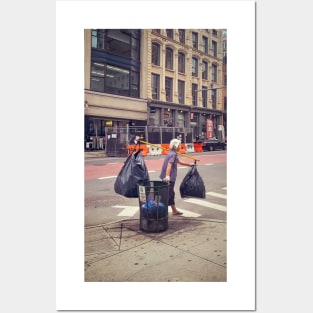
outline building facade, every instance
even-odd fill
[[[222,94],[223,104],[222,108],[223,112],[223,124],[225,140],[227,141],[227,30],[223,30],[222,35],[222,50],[223,58],[222,56],[223,64],[223,84],[225,88],[222,89]]]
[[[93,139],[93,148],[98,149],[104,148],[107,129],[111,127],[136,127],[140,126],[163,127],[173,127],[180,128],[182,133],[187,131],[192,134],[191,140],[198,138],[220,137],[220,129],[225,127],[226,118],[225,101],[226,97],[225,78],[226,73],[223,61],[223,40],[225,41],[225,31],[220,29],[84,29],[85,41],[85,88],[84,92],[85,102],[85,141]]]

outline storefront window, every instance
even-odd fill
[[[177,124],[176,126],[181,128],[185,128],[185,113],[182,111],[178,111],[177,114]]]
[[[165,111],[164,112],[163,121],[163,125],[169,127],[173,127],[173,115],[171,110],[169,109]]]
[[[159,126],[160,124],[160,109],[152,107],[150,109],[149,120],[148,125],[151,126]]]

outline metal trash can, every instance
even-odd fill
[[[169,184],[165,182],[161,181],[141,181],[137,183],[139,204],[140,212],[140,229],[147,232],[160,232],[164,231],[168,229],[168,202]]]

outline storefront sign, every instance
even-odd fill
[[[206,122],[206,138],[212,138],[213,136],[213,123],[212,119],[207,119]]]

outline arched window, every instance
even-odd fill
[[[180,52],[178,54],[178,72],[181,73],[185,73],[185,57],[184,53]]]
[[[192,32],[192,44],[193,48],[198,49],[198,33],[194,32]]]
[[[203,61],[202,64],[202,79],[203,79],[207,80],[208,78],[208,63],[205,61]]]
[[[166,29],[167,38],[168,37],[172,39],[173,39],[173,33],[174,35],[173,30],[174,29]]]
[[[198,77],[198,59],[194,57],[192,59],[192,76],[197,77]]]
[[[166,69],[174,70],[173,69],[173,50],[171,48],[167,47],[166,50]]]
[[[152,43],[152,61],[151,59],[152,64],[160,66],[160,45],[157,43]]]
[[[216,64],[212,64],[212,80],[213,82],[217,82],[217,66]]]

